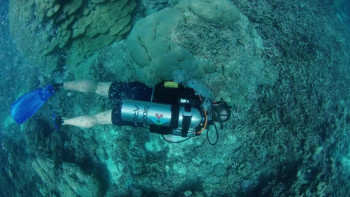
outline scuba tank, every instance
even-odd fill
[[[179,104],[167,104],[151,102],[140,101],[132,100],[123,100],[121,106],[121,116],[122,120],[130,122],[144,124],[153,126],[157,126],[161,128],[171,128],[166,132],[162,131],[163,134],[169,134],[181,136],[186,137],[190,137],[195,136],[198,129],[203,119],[201,113],[198,109],[191,106],[189,100],[185,99],[180,99]]]

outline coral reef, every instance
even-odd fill
[[[270,65],[263,61],[258,55],[262,53],[263,47],[261,38],[245,16],[236,8],[232,2],[224,0],[206,1],[190,0],[192,1],[181,1],[172,8],[166,8],[145,18],[138,21],[127,39],[126,43],[131,55],[136,63],[134,67],[139,81],[151,86],[163,80],[174,79],[174,75],[180,70],[185,77],[182,82],[187,82],[192,78],[204,80],[214,92],[215,96],[222,94],[221,90],[229,88],[233,91],[229,93],[235,96],[230,97],[232,103],[239,105],[250,105],[249,97],[256,89],[259,84],[267,84],[272,85],[277,77],[275,69]]]
[[[191,11],[196,15],[201,18],[205,21],[210,23],[226,25],[227,26],[231,26],[240,19],[240,12],[234,5],[231,1],[225,0],[211,0],[213,1],[207,0],[200,1],[196,0],[190,0],[186,1],[181,1],[178,5],[178,7],[181,7],[187,9]]]
[[[132,56],[137,64],[135,66],[139,80],[151,86],[162,80],[171,78],[173,71],[185,68],[190,73],[201,74],[201,69],[194,63],[195,59],[188,51],[183,49],[172,40],[173,34],[175,34],[176,25],[183,22],[184,19],[180,11],[176,9],[167,8],[157,13],[148,16],[148,17],[137,22],[130,35],[127,41],[127,46]]]
[[[172,2],[168,0],[160,0],[156,1],[152,0],[141,0],[140,3],[140,8],[138,11],[140,16],[144,17],[153,13],[161,10],[169,6]]]
[[[279,78],[275,85],[271,87],[261,87],[258,91],[259,97],[255,107],[251,108],[249,119],[251,125],[256,125],[253,130],[257,131],[255,140],[251,141],[254,145],[257,154],[250,159],[252,159],[261,154],[277,159],[272,163],[277,171],[268,173],[260,177],[267,183],[256,186],[254,192],[262,196],[267,194],[277,196],[285,195],[342,196],[347,195],[350,187],[347,182],[348,170],[345,165],[338,165],[341,159],[339,155],[347,157],[349,144],[348,137],[349,120],[347,122],[349,103],[349,89],[347,85],[350,79],[349,72],[349,58],[346,52],[349,48],[349,35],[344,25],[339,21],[333,8],[332,2],[326,2],[312,1],[299,3],[275,0],[268,3],[264,2],[239,1],[236,5],[252,21],[258,24],[257,29],[264,39],[265,48],[262,54],[278,68]],[[287,153],[292,155],[282,157],[278,154]],[[339,185],[343,185],[340,190]]]
[[[19,51],[34,64],[40,65],[47,70],[46,74],[56,68],[59,56],[66,56],[67,64],[73,66],[80,61],[82,61],[84,57],[113,42],[121,39],[123,35],[129,31],[130,27],[131,13],[136,5],[133,0],[84,1],[80,0],[74,1],[60,1],[52,0],[36,1],[32,0],[28,1],[10,0],[10,12],[9,17],[11,34]]]
[[[154,5],[157,12],[153,10],[143,19],[138,20],[126,41],[117,42],[105,47],[76,67],[71,69],[68,78],[92,78],[104,81],[118,80],[125,81],[138,80],[152,85],[160,80],[174,78],[187,82],[194,79],[205,81],[217,98],[223,97],[232,106],[232,119],[219,130],[219,142],[213,147],[207,141],[205,134],[179,144],[166,143],[159,135],[148,132],[147,128],[121,127],[103,125],[88,129],[82,129],[64,126],[59,130],[50,129],[52,111],[71,117],[83,114],[93,114],[111,108],[107,100],[96,95],[63,91],[58,93],[36,115],[20,127],[8,118],[4,119],[0,134],[0,181],[6,183],[0,185],[0,196],[62,196],[66,194],[85,196],[93,195],[114,196],[335,196],[347,196],[350,192],[349,178],[350,100],[350,77],[349,65],[350,35],[337,17],[332,2],[328,1],[311,0],[306,2],[278,0],[264,1],[241,0],[233,2],[221,0],[207,1],[183,0]],[[210,13],[197,11],[200,6],[217,8],[233,11],[235,20],[231,21]],[[8,83],[9,89],[3,90],[8,94],[24,84],[22,80],[11,80],[18,83]],[[39,84],[33,72],[26,75],[30,84]],[[210,139],[215,141],[214,127],[207,130]],[[97,6],[109,1],[96,0]],[[18,69],[27,64],[18,61]],[[6,105],[11,101],[3,99]]]

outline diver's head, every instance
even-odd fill
[[[215,122],[221,123],[225,122],[229,120],[231,116],[231,112],[230,108],[231,108],[222,98],[221,101],[216,101],[213,103],[212,110],[212,120]]]

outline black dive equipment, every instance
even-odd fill
[[[212,110],[212,119],[215,123],[216,122],[220,123],[220,127],[222,130],[223,126],[223,123],[229,120],[231,116],[231,106],[228,105],[227,102],[223,101],[223,99],[219,100],[221,101],[216,101],[213,103]]]
[[[180,99],[178,103],[173,105],[167,104],[150,102],[131,100],[123,100],[121,107],[121,117],[123,121],[132,122],[136,124],[140,123],[141,124],[151,125],[151,132],[175,135],[185,137],[191,137],[196,136],[196,133],[200,130],[201,126],[200,125],[203,120],[202,114],[199,110],[195,108],[190,105],[190,101],[186,99]]]

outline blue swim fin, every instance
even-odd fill
[[[17,100],[17,101],[12,104],[11,109],[11,115],[15,121],[19,124],[23,123],[25,121],[35,113],[45,102],[47,100],[53,95],[55,94],[55,91],[53,85],[49,85],[44,88],[34,90],[24,95]]]

